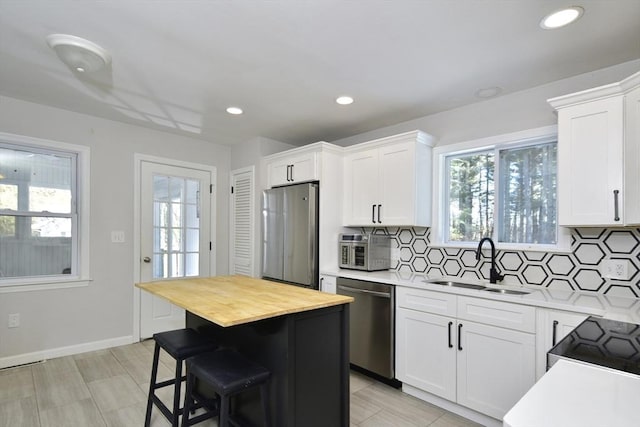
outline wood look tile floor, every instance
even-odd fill
[[[152,339],[139,343],[45,361],[37,364],[0,370],[0,427],[132,427],[143,426],[154,345]],[[414,427],[471,427],[477,424],[380,383],[353,371],[350,379],[351,395],[351,427]],[[171,378],[174,368],[174,361],[169,355],[160,353],[159,379]],[[155,407],[152,413],[152,427],[168,427],[170,425]],[[158,392],[163,400],[170,403],[173,391],[168,387]],[[217,426],[216,419],[203,422],[199,426],[208,427]]]

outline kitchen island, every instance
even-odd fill
[[[224,276],[220,277],[180,279],[135,284],[140,288],[162,298],[186,310],[186,325],[210,337],[222,346],[235,349],[271,371],[271,404],[272,426],[349,426],[349,343],[348,330],[350,297],[329,294],[289,285],[242,276]],[[259,392],[242,394],[236,399],[235,410],[243,418],[259,426],[262,415]]]

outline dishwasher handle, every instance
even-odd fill
[[[338,285],[337,288],[348,292],[359,293],[371,295],[379,297],[387,298],[391,298],[391,293],[376,291],[369,290],[356,288],[351,287],[342,285]]]

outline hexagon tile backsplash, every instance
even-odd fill
[[[632,228],[581,228],[572,230],[571,253],[532,252],[526,251],[498,250],[496,254],[497,267],[505,277],[503,284],[530,284],[553,288],[589,291],[618,296],[636,297],[640,296],[640,229]],[[408,272],[425,273],[432,277],[449,276],[473,279],[488,279],[490,261],[489,257],[483,257],[478,262],[475,257],[475,249],[468,249],[429,247],[430,228],[389,228],[367,228],[362,231],[380,234],[389,234],[392,238],[392,247],[399,248],[399,259],[391,269]],[[628,280],[621,280],[605,278],[600,274],[601,262],[612,259],[628,260]]]

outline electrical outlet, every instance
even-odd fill
[[[20,326],[20,314],[18,313],[12,313],[14,314],[9,314],[8,319],[8,328],[15,328]]]
[[[628,272],[629,272],[628,260],[620,259],[611,259],[603,262],[603,268],[602,275],[606,278],[621,280],[629,280]]]
[[[124,243],[125,241],[125,235],[124,231],[112,231],[111,234],[111,242],[114,243]]]

